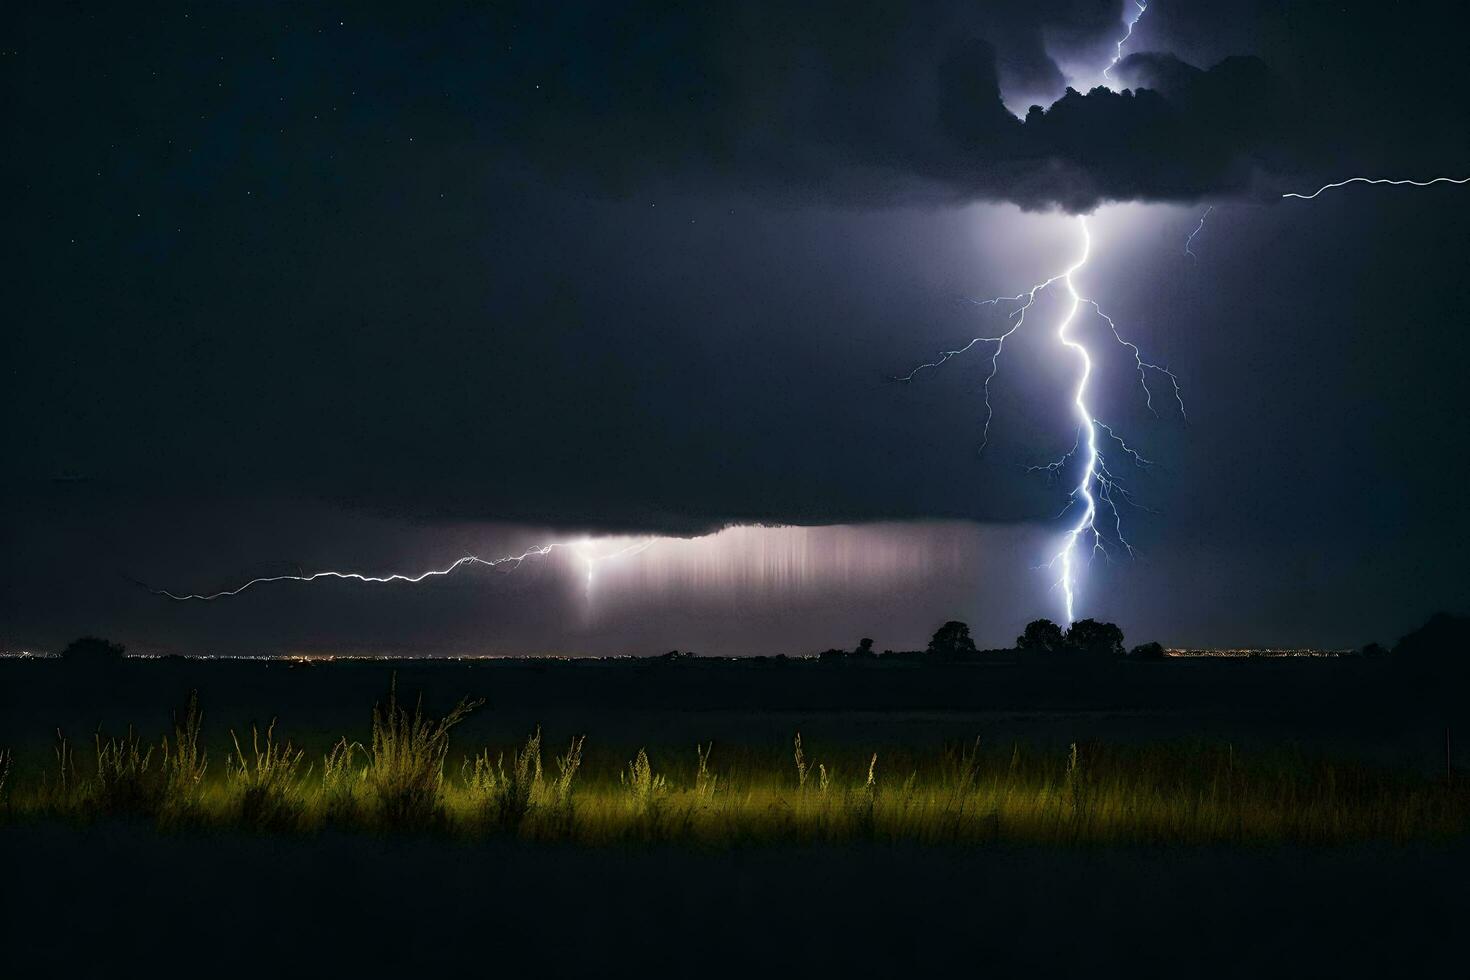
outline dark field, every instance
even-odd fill
[[[326,963],[335,976],[644,974],[925,976],[940,972],[1107,976],[1461,976],[1470,856],[1463,847],[1229,850],[1180,848],[1111,849],[863,847],[775,847],[713,852],[666,846],[604,849],[327,836],[310,840],[186,835],[161,839],[150,828],[121,825],[85,829],[26,827],[6,831],[5,960],[22,976],[139,976],[182,961],[210,962],[206,975],[290,976],[303,963]]]
[[[55,728],[87,741],[98,726],[117,735],[130,724],[149,734],[167,730],[171,711],[197,689],[206,717],[205,736],[222,749],[229,733],[278,717],[283,730],[312,748],[343,735],[366,738],[371,706],[384,696],[394,676],[405,697],[423,696],[427,709],[442,712],[463,696],[486,701],[454,734],[460,746],[518,741],[539,724],[549,745],[585,733],[588,753],[662,747],[692,750],[695,741],[785,751],[797,730],[811,741],[862,752],[904,747],[935,748],[949,741],[1024,742],[1053,746],[1091,739],[1202,739],[1246,745],[1286,746],[1442,771],[1445,751],[1439,699],[1400,678],[1388,663],[1348,659],[1207,659],[1140,663],[1032,665],[819,664],[811,660],[611,660],[349,661],[131,660],[98,672],[72,670],[56,659],[0,660],[0,745],[48,756]]]
[[[1035,665],[824,665],[809,661],[357,662],[129,661],[89,671],[46,660],[0,662],[0,743],[15,754],[3,827],[5,961],[70,976],[170,959],[217,964],[210,972],[278,972],[299,956],[365,975],[466,969],[567,974],[653,969],[722,974],[766,970],[889,975],[949,968],[1142,975],[1424,974],[1461,963],[1470,853],[1462,789],[1446,775],[1446,731],[1459,725],[1442,703],[1380,661],[1322,659]],[[147,743],[172,731],[171,710],[198,690],[211,780],[222,786],[231,737],[278,717],[277,735],[304,747],[311,765],[341,736],[369,743],[372,705],[383,700],[394,674],[400,695],[438,716],[466,695],[486,702],[451,732],[444,777],[460,796],[461,760],[485,748],[512,756],[539,724],[548,771],[573,736],[587,736],[575,805],[595,830],[558,838],[541,830],[469,832],[452,820],[408,829],[322,825],[308,831],[199,822],[165,826],[151,815],[16,812],[54,761],[55,729],[67,734],[82,773],[95,766],[93,731],[120,737],[131,723]],[[953,816],[936,831],[892,816],[913,783],[939,785],[935,761],[972,746],[982,798],[1013,777],[1053,802],[999,830],[957,832]],[[1249,833],[1199,815],[1234,793],[1277,807],[1285,792],[1304,809],[1328,799],[1324,819]],[[697,743],[713,742],[710,768],[741,813],[707,833],[669,829],[656,815],[693,811]],[[655,814],[625,812],[620,777],[640,748],[669,785]],[[792,737],[800,731],[810,766],[833,769],[835,802],[818,802],[796,783]],[[826,823],[760,816],[759,831],[730,834],[752,811],[781,808],[826,813]],[[860,823],[863,769],[876,753],[878,778]],[[1101,802],[1079,804],[1074,779]],[[1162,823],[1138,809],[1158,805]],[[1080,775],[1067,764],[1075,743]]]

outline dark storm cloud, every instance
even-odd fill
[[[1122,2],[835,3],[831,4],[350,4],[21,4],[0,50],[7,128],[1,407],[1,643],[29,642],[16,624],[45,621],[52,641],[108,625],[80,612],[130,573],[169,585],[236,581],[240,572],[363,561],[424,568],[472,546],[446,520],[685,533],[730,523],[945,518],[986,522],[1048,521],[1061,500],[1023,470],[1066,448],[1072,429],[1051,387],[1072,379],[1042,336],[1007,351],[991,443],[977,458],[979,360],[956,363],[918,385],[884,387],[881,379],[976,335],[974,297],[1016,290],[1076,251],[1070,222],[934,206],[987,198],[1080,209],[1108,197],[1181,199],[1307,188],[1354,173],[1424,178],[1470,162],[1461,30],[1440,4],[1152,3],[1116,76],[1136,91],[1066,94],[1067,78],[1105,65],[1121,32]],[[1198,643],[1238,639],[1239,602],[1277,603],[1252,621],[1312,643],[1345,606],[1402,627],[1465,594],[1465,572],[1443,534],[1467,519],[1443,461],[1465,459],[1460,421],[1440,406],[1466,359],[1456,278],[1463,275],[1462,193],[1350,192],[1309,205],[1218,209],[1189,259],[1179,249],[1199,214],[1150,217],[1149,234],[1097,225],[1120,244],[1093,255],[1087,281],[1138,342],[1185,379],[1192,425],[1144,417],[1128,364],[1106,389],[1161,467],[1129,486],[1166,513],[1137,522],[1141,545],[1158,557],[1124,608]],[[407,518],[392,525],[318,526],[321,501]],[[140,603],[136,615],[163,639],[177,621]],[[375,594],[343,592],[343,615]],[[241,644],[271,632],[240,620]]]
[[[15,316],[5,336],[7,457],[24,479],[85,477],[188,495],[198,488],[315,496],[417,514],[696,531],[731,520],[814,521],[896,516],[1021,517],[1025,497],[994,485],[960,492],[940,476],[974,432],[970,414],[926,445],[927,457],[868,469],[869,446],[912,424],[866,384],[972,328],[922,282],[939,253],[964,255],[963,231],[894,211],[856,209],[845,217],[789,205],[936,203],[991,198],[1083,209],[1102,199],[1177,199],[1250,191],[1265,174],[1304,172],[1292,189],[1364,170],[1421,176],[1470,157],[1454,30],[1436,28],[1432,7],[1363,5],[1329,12],[1262,0],[1240,14],[1155,3],[1140,22],[1135,45],[1181,46],[1208,69],[1143,51],[1118,67],[1137,92],[1066,92],[1060,63],[1105,65],[1123,28],[1121,2],[506,5],[470,12],[451,5],[360,7],[338,18],[288,5],[84,9],[42,4],[23,11],[5,62],[13,149],[0,163],[14,198],[4,246]],[[1019,120],[999,100],[1017,92],[1047,105]]]
[[[575,17],[529,17],[514,31],[536,96],[515,101],[506,136],[540,170],[619,194],[656,178],[749,189],[779,197],[876,205],[916,201],[997,200],[1034,208],[1089,209],[1104,201],[1190,200],[1258,192],[1266,200],[1279,193],[1279,183],[1363,159],[1414,167],[1438,161],[1424,150],[1455,129],[1441,120],[1434,132],[1403,132],[1402,116],[1431,93],[1411,85],[1453,53],[1382,45],[1348,66],[1333,49],[1358,30],[1374,35],[1382,30],[1380,9],[1294,11],[1263,5],[1258,15],[1300,39],[1293,47],[1269,46],[1282,65],[1229,52],[1202,69],[1165,54],[1132,54],[1116,77],[1139,91],[1063,91],[1057,61],[1105,66],[1123,29],[1119,3],[1075,5],[1000,5],[976,16],[967,5],[784,5],[618,5]],[[1018,121],[1001,101],[1007,90],[1039,99],[1040,105]],[[1382,132],[1403,133],[1392,154],[1381,152]],[[1416,16],[1396,9],[1396,23]],[[1452,109],[1463,129],[1465,110]]]
[[[941,31],[916,37],[905,23],[877,27],[837,17],[790,35],[752,35],[750,51],[710,52],[680,40],[587,73],[581,63],[547,71],[541,84],[546,100],[516,133],[516,145],[542,169],[616,194],[660,177],[702,186],[723,185],[775,196],[866,205],[977,200],[1010,201],[1029,208],[1090,209],[1105,200],[1175,200],[1247,190],[1262,156],[1287,131],[1289,97],[1277,79],[1259,60],[1235,58],[1181,80],[1167,92],[1063,91],[1060,100],[1017,119],[1003,104],[996,45],[985,38]],[[1031,83],[1061,78],[1054,62],[1033,61]],[[1039,33],[1020,46],[1040,52]],[[714,24],[690,33],[720,32]]]

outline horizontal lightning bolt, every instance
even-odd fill
[[[1443,183],[1462,185],[1470,183],[1470,177],[1460,178],[1436,177],[1426,181],[1399,179],[1353,177],[1341,181],[1326,184],[1309,194],[1291,192],[1281,194],[1282,199],[1293,198],[1305,200],[1311,200],[1328,190],[1358,183],[1372,185],[1409,186],[1421,188]]]
[[[517,567],[527,559],[545,556],[559,548],[572,549],[586,564],[589,589],[595,565],[599,562],[642,552],[654,543],[653,538],[636,542],[608,555],[589,555],[584,551],[590,541],[584,538],[571,541],[559,541],[535,547],[518,554],[490,558],[468,555],[459,558],[444,567],[413,574],[397,573],[379,576],[355,572],[327,570],[306,574],[267,576],[252,579],[235,588],[208,594],[182,594],[160,589],[148,589],[154,594],[178,601],[210,601],[238,595],[255,586],[279,582],[313,582],[325,579],[347,580],[375,584],[400,583],[420,583],[429,579],[447,576],[464,567],[475,565],[493,568],[504,565]]]

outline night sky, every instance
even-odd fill
[[[1059,297],[1045,295],[997,373],[990,444],[979,455],[988,356],[972,353],[904,385],[887,380],[993,329],[1005,318],[970,301],[1029,289],[1077,259],[1079,214],[1088,213],[1094,252],[1076,279],[1145,353],[1181,378],[1188,420],[1155,388],[1158,419],[1145,410],[1130,356],[1093,317],[1078,330],[1099,353],[1096,411],[1159,465],[1127,477],[1142,507],[1124,512],[1138,557],[1088,570],[1078,610],[1167,645],[1355,645],[1392,640],[1436,610],[1470,606],[1465,385],[1470,186],[1339,188],[1309,202],[1279,197],[1352,176],[1470,176],[1463,25],[1441,4],[1190,3],[1153,0],[1101,91],[1132,3],[1032,1],[985,4],[501,4],[486,12],[446,4],[33,6],[13,13],[0,53],[6,108],[3,489],[0,650],[55,649],[79,633],[105,633],[139,650],[188,652],[801,653],[873,636],[879,649],[919,646],[943,619],[968,619],[981,645],[1007,643],[1030,618],[1061,616],[1045,561],[1067,490],[1027,471],[1073,444],[1067,404],[1076,369],[1055,344]],[[176,603],[145,588],[215,592],[257,576],[318,571],[411,572],[586,536],[585,550],[418,584],[279,583],[211,603]],[[583,560],[654,536],[645,552],[608,560],[588,586]]]

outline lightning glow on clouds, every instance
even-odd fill
[[[646,537],[627,542],[622,539],[602,539],[584,536],[579,538],[536,546],[519,553],[490,558],[473,555],[465,555],[444,566],[413,574],[395,573],[384,575],[371,575],[353,571],[325,570],[307,574],[287,574],[254,578],[237,587],[210,593],[178,593],[161,589],[149,589],[155,594],[179,601],[210,601],[238,595],[256,586],[284,582],[310,583],[322,580],[344,580],[377,584],[407,583],[416,584],[430,579],[444,577],[466,567],[477,566],[491,568],[503,566],[516,567],[531,558],[548,556],[555,549],[567,549],[584,565],[587,594],[590,599],[597,568],[603,563],[639,554],[653,546],[658,538]]]
[[[816,527],[786,526],[733,526],[699,537],[581,535],[498,557],[467,555],[422,572],[382,574],[335,570],[256,577],[234,587],[213,592],[184,593],[152,588],[151,593],[181,602],[211,602],[277,583],[311,584],[332,580],[381,585],[422,583],[478,568],[517,568],[526,560],[562,554],[585,586],[585,599],[612,588],[609,598],[622,602],[634,595],[652,596],[688,592],[731,595],[804,592],[809,589],[890,590],[896,582],[920,581],[940,567],[953,573],[963,564],[965,547],[953,528],[931,525],[835,525]]]

